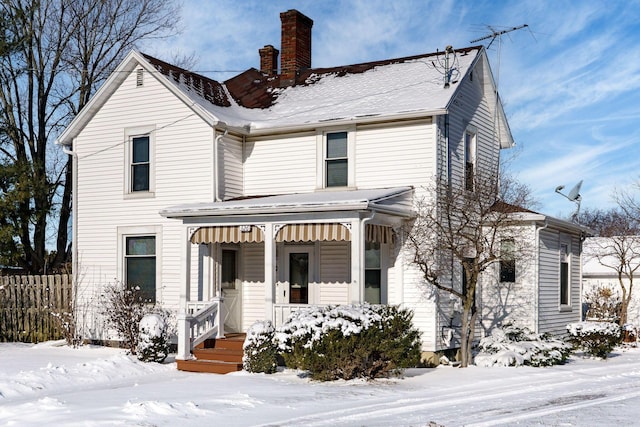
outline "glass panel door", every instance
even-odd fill
[[[289,268],[290,298],[290,303],[297,304],[308,304],[309,276],[309,252],[289,252]]]

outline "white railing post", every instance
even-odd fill
[[[216,338],[225,338],[224,331],[224,321],[223,306],[223,302],[224,298],[219,294],[211,300],[217,303],[218,309],[216,315],[217,333]]]
[[[191,351],[191,323],[192,315],[186,312],[187,311],[183,311],[177,314],[178,332],[178,345],[176,359],[183,360],[187,360],[192,358]]]

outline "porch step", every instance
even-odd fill
[[[199,372],[223,374],[242,370],[242,362],[243,352],[242,348],[246,334],[237,333],[225,335],[227,337],[220,339],[209,339],[200,344],[193,349],[192,353],[195,358],[188,360],[177,360],[177,366],[178,370],[193,372]]]

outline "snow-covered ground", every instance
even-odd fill
[[[637,425],[640,421],[640,348],[618,349],[608,360],[596,360],[574,357],[565,365],[548,368],[488,368],[472,367],[465,369],[442,366],[435,369],[410,369],[404,378],[371,382],[358,381],[323,383],[313,382],[292,371],[285,371],[272,375],[240,373],[225,375],[184,373],[177,371],[173,362],[144,364],[116,349],[86,346],[78,349],[68,348],[58,341],[36,345],[16,344],[0,344],[0,425],[32,426],[65,425],[187,426],[192,425],[246,426],[427,426],[431,422],[448,427],[455,426],[521,425],[528,426],[580,426]]]

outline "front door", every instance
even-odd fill
[[[223,307],[224,325],[225,331],[232,332],[242,332],[242,296],[241,282],[238,275],[238,250],[223,248],[221,251],[220,274],[221,288],[223,299]]]
[[[284,280],[289,286],[289,304],[307,304],[315,302],[314,291],[314,256],[313,247],[305,246],[292,246],[286,248],[285,253]]]

